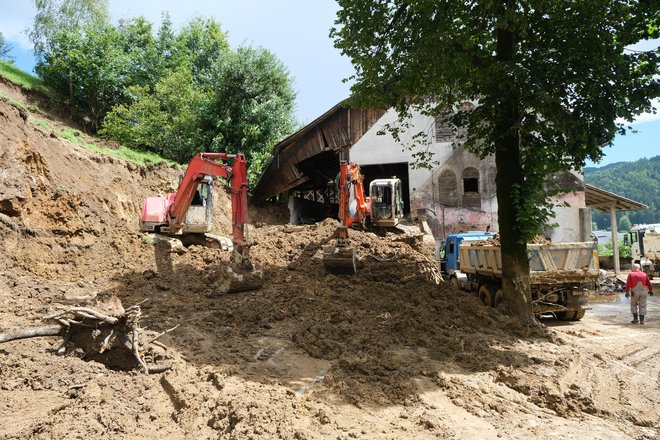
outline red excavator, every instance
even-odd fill
[[[370,197],[365,196],[363,178],[359,165],[342,159],[336,182],[338,195],[340,227],[336,230],[337,240],[336,245],[325,250],[323,260],[325,268],[328,272],[335,273],[355,274],[357,270],[357,261],[355,248],[351,247],[349,242],[348,229],[355,226],[366,227],[373,227],[383,229],[395,227],[403,215],[403,203],[401,181],[397,178],[372,180],[369,187]]]
[[[147,198],[143,204],[140,222],[140,231],[167,235],[179,238],[186,237],[185,242],[192,244],[205,244],[205,238],[212,229],[213,176],[222,177],[229,181],[232,209],[232,241],[228,244],[224,242],[223,248],[234,250],[234,273],[236,268],[254,270],[249,255],[250,243],[247,226],[248,221],[247,198],[247,167],[245,157],[242,153],[235,154],[219,153],[198,153],[189,163],[176,193]],[[233,160],[232,166],[224,162]],[[211,236],[214,240],[218,240],[217,236]],[[230,291],[238,290],[231,287]]]

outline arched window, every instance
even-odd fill
[[[439,202],[446,206],[454,207],[458,206],[459,198],[457,181],[457,177],[455,172],[449,169],[444,169],[438,178],[439,196]]]

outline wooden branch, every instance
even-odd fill
[[[149,374],[155,374],[164,372],[171,369],[173,367],[170,365],[154,365],[156,366],[149,367],[147,371],[148,371]]]
[[[137,329],[133,329],[133,352],[136,359],[139,363],[143,369],[144,373],[149,373],[149,369],[145,362],[142,358],[139,353],[139,345],[138,340],[139,334]]]
[[[48,326],[44,326],[9,330],[5,332],[0,332],[0,343],[8,342],[9,341],[42,336],[56,336],[61,334],[62,330],[62,326],[58,325],[52,325]]]
[[[152,343],[164,335],[174,330],[179,327],[179,324],[177,324],[177,325],[160,333],[156,336],[151,339],[148,343]]]

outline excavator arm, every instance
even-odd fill
[[[191,204],[198,185],[206,176],[216,176],[228,179],[231,194],[233,241],[235,247],[240,248],[248,244],[246,225],[248,221],[247,206],[247,169],[245,157],[242,153],[235,154],[219,153],[199,153],[190,161],[180,185],[168,210],[168,223],[167,232],[175,233],[182,229],[184,224],[186,213]],[[226,161],[234,159],[233,166],[219,161]]]
[[[370,209],[370,199],[364,195],[363,177],[359,165],[343,160],[340,163],[340,171],[337,182],[340,225],[336,232],[337,238],[336,245],[324,250],[323,262],[325,269],[329,272],[337,274],[355,274],[357,270],[357,258],[355,248],[349,245],[348,229],[354,224],[358,223],[364,226]]]

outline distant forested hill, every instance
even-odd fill
[[[588,167],[584,169],[585,181],[589,184],[645,204],[650,208],[644,210],[623,212],[618,214],[618,218],[627,215],[631,223],[660,223],[660,155],[649,159],[641,159],[635,162],[621,162],[605,166],[600,168]],[[600,229],[609,228],[610,224],[609,213],[603,213],[593,210],[593,219]]]

